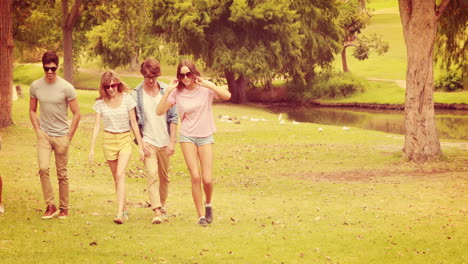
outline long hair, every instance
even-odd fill
[[[116,83],[120,83],[119,84],[117,89],[120,93],[128,91],[128,87],[125,83],[121,81],[120,77],[113,70],[109,70],[105,72],[104,72],[101,78],[101,81],[99,89],[99,97],[95,99],[98,100],[100,99],[107,100],[111,97],[110,96],[107,92],[104,86],[108,85],[112,82]]]
[[[185,66],[189,68],[189,69],[195,76],[191,78],[196,78],[196,76],[201,76],[199,71],[196,69],[195,65],[192,61],[186,60],[182,60],[179,64],[177,68],[176,79],[177,77],[178,83],[177,89],[180,90],[184,89],[185,88],[185,84],[183,84],[182,80],[179,75],[182,67]]]

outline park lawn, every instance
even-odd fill
[[[169,222],[151,226],[152,211],[146,207],[145,179],[142,173],[143,166],[136,158],[136,151],[128,168],[127,193],[131,216],[125,224],[118,226],[112,222],[115,212],[115,197],[111,175],[100,150],[96,150],[96,162],[92,164],[87,161],[93,122],[92,105],[97,91],[78,91],[82,120],[71,146],[69,164],[70,186],[70,217],[65,220],[40,220],[45,208],[38,177],[35,146],[36,139],[28,118],[28,94],[13,103],[14,126],[0,130],[3,140],[0,155],[6,213],[0,216],[0,259],[5,263],[156,263],[463,263],[467,261],[466,247],[468,227],[466,215],[468,201],[466,196],[468,148],[467,141],[442,140],[444,157],[441,161],[417,165],[404,161],[400,158],[403,136],[356,129],[344,130],[340,127],[303,123],[296,125],[289,122],[281,126],[276,115],[261,109],[228,104],[216,104],[213,109],[218,130],[216,134],[214,174],[215,180],[214,207],[215,221],[207,228],[196,226],[196,216],[191,197],[189,177],[179,146],[172,160],[170,195],[168,200]],[[54,165],[50,176],[55,179]],[[217,116],[230,116],[232,121]],[[100,138],[96,147],[102,147]]]

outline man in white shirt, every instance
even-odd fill
[[[147,188],[152,210],[154,211],[155,215],[152,219],[152,224],[160,224],[167,212],[165,207],[168,194],[169,177],[168,173],[169,169],[169,157],[174,154],[178,119],[178,114],[176,108],[172,107],[164,116],[156,116],[156,108],[164,93],[167,86],[168,85],[157,80],[157,78],[161,75],[160,64],[155,58],[147,58],[142,62],[140,71],[145,80],[133,90],[131,94],[137,103],[136,111],[138,122],[143,138],[143,147],[145,154],[145,158],[144,162],[147,180]]]

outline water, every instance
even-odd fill
[[[300,122],[307,122],[328,125],[346,126],[379,131],[390,133],[405,134],[404,121],[404,112],[396,110],[377,110],[367,109],[319,107],[295,107],[293,108],[276,108],[272,110],[277,113],[286,113],[290,121],[294,120]],[[451,139],[457,139],[468,140],[468,111],[456,110],[436,110],[436,124],[440,138]]]

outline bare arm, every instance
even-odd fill
[[[95,122],[93,130],[91,145],[89,155],[89,161],[92,162],[94,158],[94,152],[95,142],[99,132],[100,128],[101,119],[101,115],[100,113],[96,113],[95,120]]]
[[[170,123],[169,130],[170,141],[168,146],[167,151],[169,156],[173,155],[175,151],[176,137],[177,128],[177,124],[173,123]]]
[[[138,144],[139,152],[140,156],[140,160],[142,160],[143,161],[145,156],[143,148],[143,144],[141,135],[138,124],[136,119],[135,108],[134,108],[129,111],[130,121],[131,126],[136,139]]]
[[[37,114],[37,109],[38,101],[36,98],[30,97],[29,115],[30,117],[31,123],[35,132],[36,132],[36,135],[40,129],[39,120]]]
[[[71,111],[73,115],[72,121],[70,127],[68,136],[70,141],[71,141],[78,127],[79,122],[81,117],[79,106],[77,99],[76,98],[71,100],[68,103]]]
[[[157,115],[160,116],[167,112],[167,111],[174,105],[169,102],[168,103],[167,99],[172,92],[176,89],[178,82],[177,80],[173,80],[169,85],[160,102],[157,107],[156,112]]]
[[[231,94],[227,88],[216,86],[213,82],[206,80],[202,79],[201,77],[197,77],[196,81],[197,83],[198,84],[207,88],[215,92],[216,95],[223,100],[228,100],[231,98]]]

